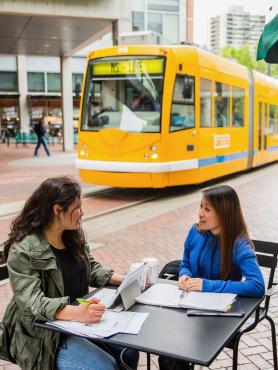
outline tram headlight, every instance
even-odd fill
[[[153,153],[151,156],[152,159],[157,159],[158,158],[158,154],[157,153]]]
[[[85,151],[83,150],[81,150],[80,153],[81,156],[84,156],[85,155]]]
[[[152,145],[150,148],[151,151],[154,152],[158,149],[157,148],[155,145]]]

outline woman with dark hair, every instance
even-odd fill
[[[257,262],[253,247],[242,213],[238,196],[234,189],[226,185],[221,185],[208,188],[204,190],[199,209],[199,223],[192,227],[185,241],[184,252],[179,274],[179,287],[184,290],[189,291],[220,292],[234,293],[240,295],[252,297],[258,297],[263,296],[265,289],[263,277]]]
[[[67,177],[49,178],[39,186],[27,201],[21,213],[12,223],[8,240],[4,243],[4,252],[7,262],[11,286],[14,294],[6,310],[3,321],[7,325],[11,339],[11,353],[20,367],[24,370],[49,370],[55,368],[59,370],[87,369],[94,370],[104,369],[109,370],[121,369],[119,358],[123,348],[108,346],[103,349],[98,345],[80,337],[65,335],[33,326],[33,322],[39,320],[72,320],[89,323],[96,323],[100,321],[106,308],[97,299],[92,299],[93,304],[71,305],[74,300],[88,293],[88,285],[98,287],[109,283],[117,285],[123,280],[123,276],[103,267],[90,256],[90,251],[85,239],[81,224],[81,219],[83,215],[81,200],[81,190],[79,184]],[[138,351],[128,349],[123,356],[123,361],[136,370],[138,362]]]

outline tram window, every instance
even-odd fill
[[[276,129],[277,113],[277,106],[271,104],[269,107],[269,134],[274,134],[276,130],[275,127]]]
[[[185,129],[194,128],[195,126],[195,84],[194,77],[188,76],[184,76],[178,75],[175,82],[173,96],[171,115],[170,132],[177,131]]]
[[[215,127],[229,127],[229,123],[230,119],[229,120],[230,112],[230,86],[226,84],[215,82],[214,101],[214,110],[215,118],[214,116],[215,123]]]
[[[244,89],[233,86],[232,87],[232,126],[235,127],[244,127]]]
[[[86,79],[81,126],[81,131],[99,131],[108,128],[118,128],[125,131],[132,132],[160,132],[161,126],[161,110],[164,70],[164,58],[152,57],[114,57],[112,58],[101,58],[90,62]]]
[[[212,81],[205,79],[201,78],[200,83],[200,127],[211,127],[212,125]]]

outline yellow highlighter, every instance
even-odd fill
[[[95,304],[98,302],[94,301],[89,301],[85,299],[81,298],[77,298],[76,301],[80,304]]]

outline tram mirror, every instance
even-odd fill
[[[193,88],[192,79],[190,79],[187,77],[185,77],[184,80],[184,84],[182,92],[182,95],[184,99],[191,99],[192,97]]]

